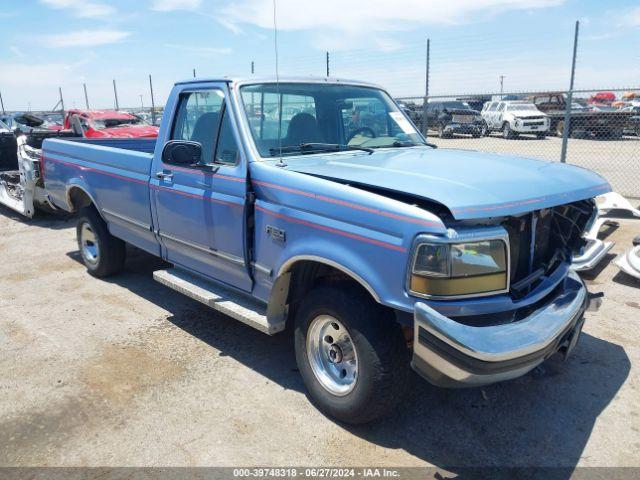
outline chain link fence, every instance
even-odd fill
[[[420,130],[427,135],[429,141],[443,148],[465,149],[538,158],[550,161],[563,161],[593,170],[604,176],[618,193],[640,199],[640,97],[632,90],[609,89],[594,91],[574,91],[571,105],[567,105],[568,91],[469,94],[430,96],[425,106],[423,97],[397,97],[398,101]],[[563,142],[566,146],[563,155]]]

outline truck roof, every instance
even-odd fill
[[[344,84],[371,87],[385,89],[377,84],[356,80],[331,77],[307,76],[302,77],[290,76],[281,76],[277,79],[276,76],[265,76],[263,77],[214,77],[192,78],[176,82],[176,85],[180,85],[207,82],[221,82],[240,85],[243,84],[266,83],[317,83],[340,84]]]

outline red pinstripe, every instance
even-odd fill
[[[337,229],[295,218],[282,214],[274,212],[258,205],[256,205],[256,209],[272,216],[291,222],[307,226],[316,229],[332,233],[363,242],[368,243],[385,248],[401,252],[406,252],[406,248],[391,244]]]

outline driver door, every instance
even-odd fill
[[[150,186],[155,196],[159,235],[164,248],[164,259],[174,264],[249,292],[252,285],[245,259],[245,218],[246,182],[245,166],[240,159],[237,134],[233,126],[232,109],[226,106],[226,85],[208,84],[206,88],[183,92],[180,97],[177,112],[170,135],[170,140],[186,140],[200,143],[202,147],[202,160],[207,166],[162,164]]]

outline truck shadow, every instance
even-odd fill
[[[34,218],[28,218],[9,208],[3,205],[0,205],[0,215],[30,227],[60,230],[70,228],[74,228],[76,224],[74,216],[67,214],[52,214],[36,211]]]
[[[630,361],[622,346],[584,333],[572,356],[565,362],[557,355],[522,378],[480,389],[448,390],[433,387],[414,374],[411,378],[408,397],[391,416],[378,423],[358,427],[341,425],[350,433],[384,448],[401,449],[424,461],[457,474],[457,478],[465,478],[470,474],[469,467],[530,466],[565,467],[554,471],[554,478],[570,478],[573,469],[578,463],[596,420],[621,388],[630,371]],[[224,316],[153,281],[150,273],[165,266],[162,261],[136,249],[129,255],[125,272],[108,280],[117,284],[171,312],[167,320],[172,324],[286,389],[304,392],[304,386],[297,371],[290,332],[269,337],[228,317]],[[79,258],[74,252],[69,257]]]

